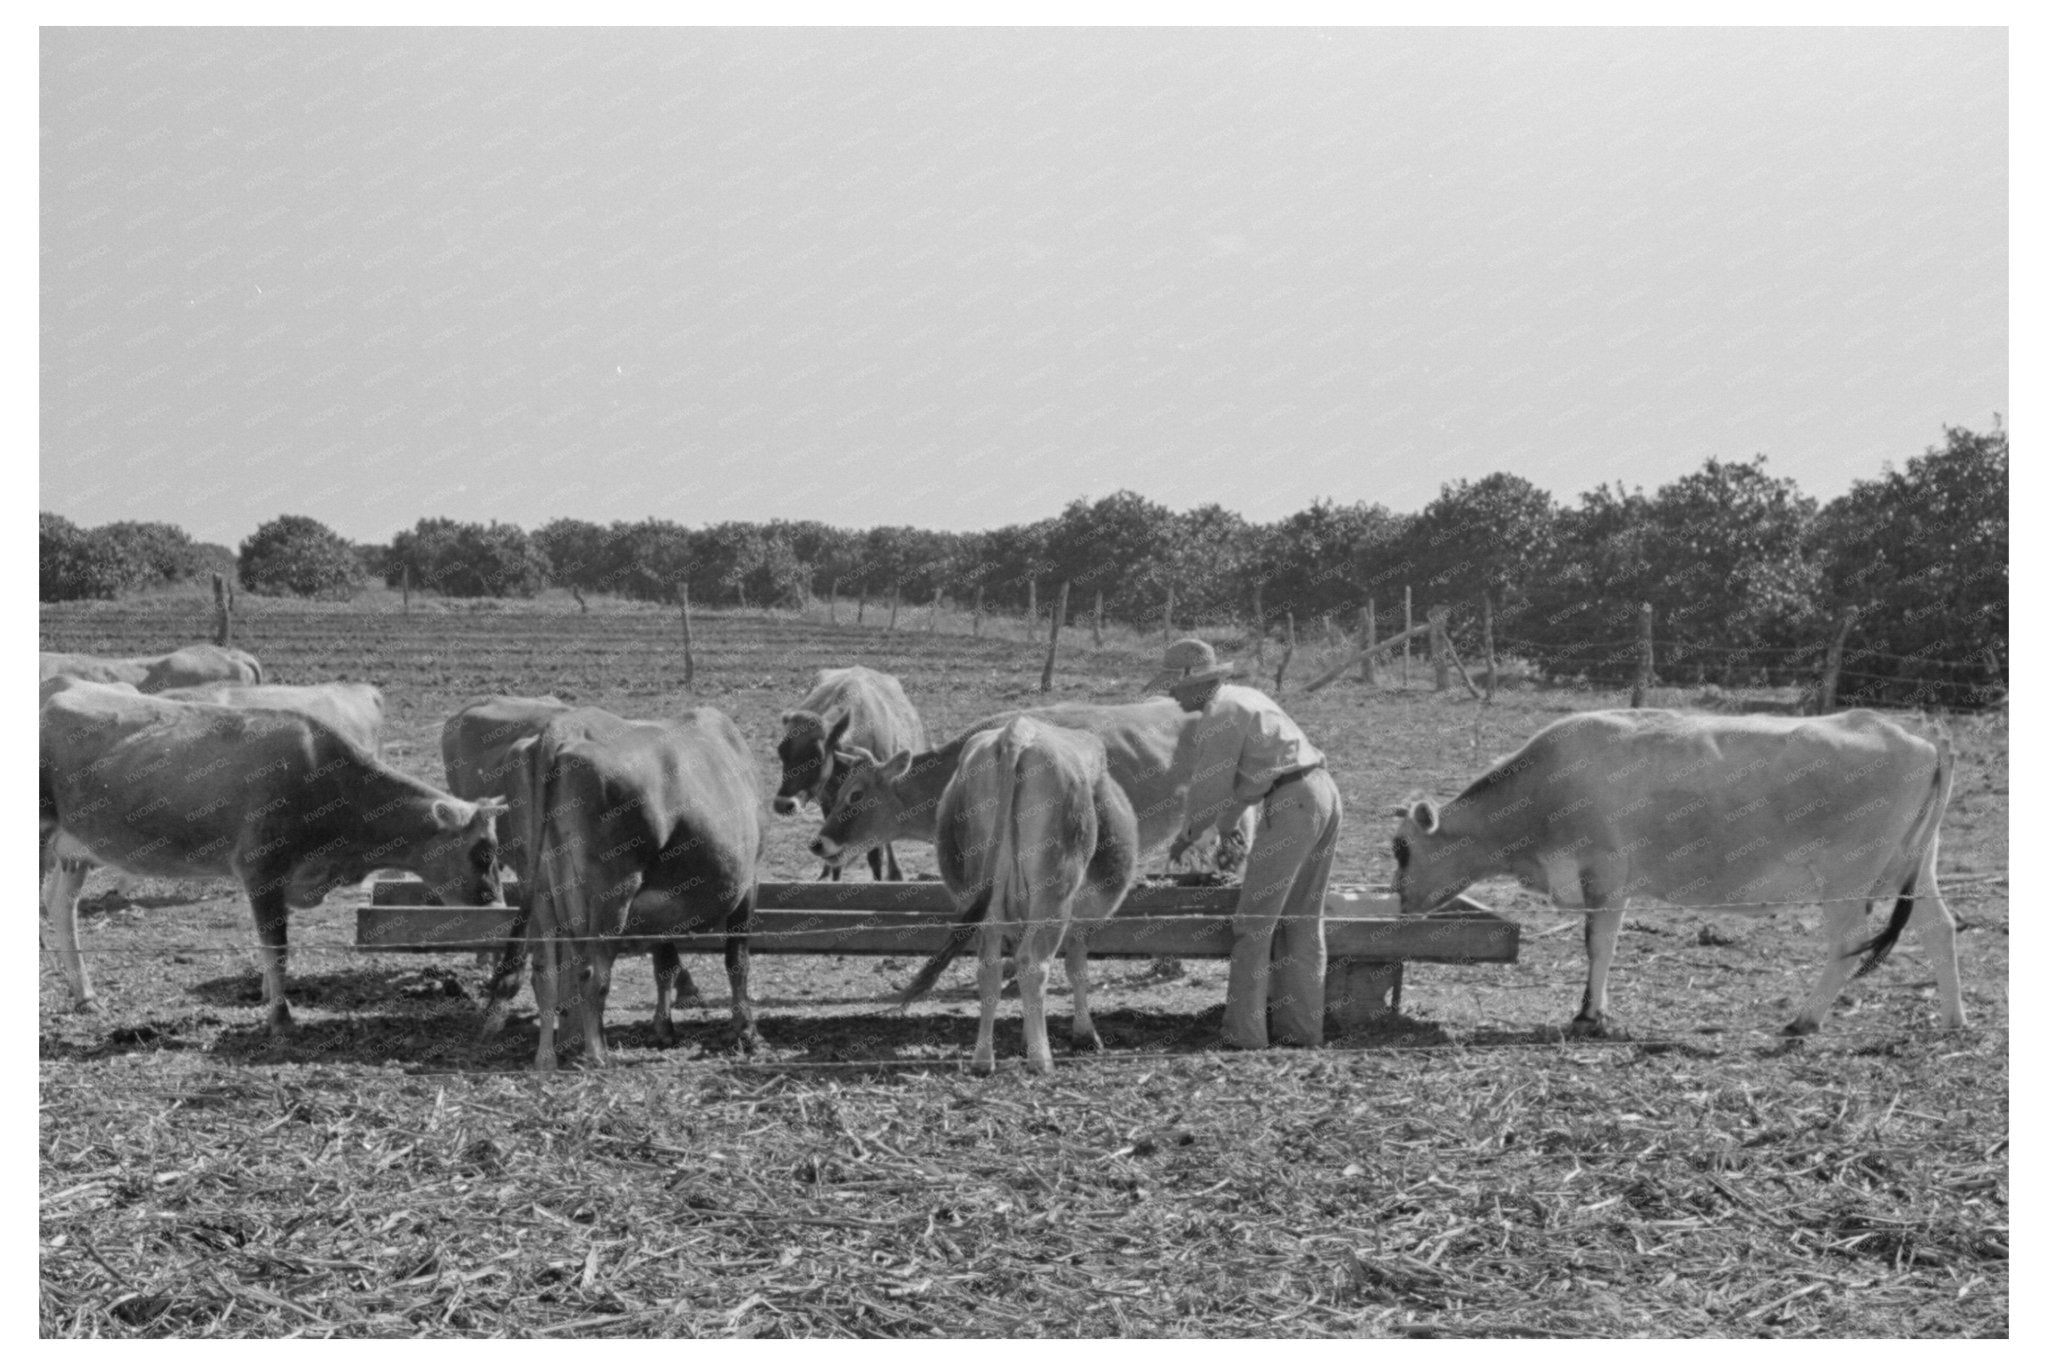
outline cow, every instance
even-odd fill
[[[796,709],[781,714],[784,733],[777,747],[783,775],[772,805],[777,815],[793,815],[807,798],[822,810],[830,810],[844,772],[834,756],[856,746],[878,754],[922,751],[927,743],[924,725],[896,677],[860,666],[820,670],[816,685]],[[894,880],[903,880],[892,845],[885,843],[866,852],[874,878]],[[838,863],[827,863],[824,875],[836,881],[842,869]]]
[[[1103,743],[1110,778],[1122,788],[1137,819],[1140,860],[1164,854],[1183,829],[1187,791],[1192,782],[1199,715],[1187,713],[1168,697],[1128,704],[1068,703],[987,717],[945,745],[920,753],[898,752],[884,759],[862,749],[843,753],[834,760],[844,769],[839,791],[810,847],[823,860],[841,865],[878,844],[894,840],[934,841],[939,798],[957,771],[966,743],[975,735],[1023,717],[1093,735]],[[1218,822],[1228,844],[1240,851],[1249,842],[1255,811],[1247,809]]]
[[[39,827],[46,854],[57,862],[43,896],[74,1007],[90,1013],[98,1004],[77,944],[76,901],[91,864],[139,875],[170,878],[236,877],[248,894],[258,935],[268,1027],[283,1036],[292,1024],[284,987],[288,909],[316,907],[329,892],[385,867],[413,872],[443,904],[488,905],[501,901],[495,826],[503,803],[463,801],[389,767],[318,720],[295,712],[169,700],[122,688],[81,682],[52,696],[40,709]]]
[[[315,718],[380,759],[385,703],[380,689],[367,683],[333,682],[309,685],[215,683],[167,689],[155,694],[170,699],[232,706],[291,711]],[[451,788],[453,794],[475,799]]]
[[[1067,972],[1073,989],[1072,1042],[1077,1049],[1102,1047],[1087,1007],[1086,930],[1113,913],[1137,877],[1137,823],[1129,798],[1109,774],[1104,743],[1095,735],[1018,716],[996,729],[976,731],[963,742],[957,770],[940,797],[936,819],[936,852],[942,880],[964,911],[954,934],[901,995],[906,1005],[928,991],[978,927],[981,936],[979,973],[980,1019],[972,1065],[980,1075],[994,1071],[994,1017],[1003,981],[1002,944],[1006,933],[1013,936],[1028,1067],[1043,1075],[1053,1069],[1045,1018],[1046,964],[1065,940]]]
[[[508,803],[507,814],[500,824],[500,858],[528,886],[533,878],[527,862],[531,850],[527,752],[550,720],[572,708],[552,695],[535,698],[498,695],[475,701],[456,713],[443,725],[440,742],[448,791],[469,801],[492,795]]]
[[[1555,721],[1441,807],[1423,799],[1401,810],[1393,847],[1402,914],[1428,914],[1485,876],[1511,875],[1565,908],[1584,908],[1588,980],[1571,1033],[1598,1037],[1609,1030],[1607,980],[1625,908],[1637,897],[1673,905],[1761,913],[1780,906],[1821,905],[1831,946],[1817,982],[1785,1032],[1796,1036],[1815,1032],[1861,954],[1860,978],[1881,963],[1910,919],[1932,958],[1949,1028],[1965,1028],[1952,918],[1936,883],[1938,834],[1954,773],[1949,741],[1928,742],[1873,712],[1859,710],[1818,718],[1704,715],[1645,709],[1586,712]],[[1883,930],[1860,945],[1855,939],[1868,908],[1882,902],[1893,907]]]
[[[697,708],[672,719],[633,722],[587,706],[550,719],[528,753],[537,832],[525,938],[535,958],[534,986],[540,1024],[535,1069],[554,1070],[557,999],[563,963],[582,1024],[586,1062],[600,1068],[608,1063],[602,1020],[618,938],[658,939],[723,931],[735,1029],[740,1048],[751,1053],[759,1043],[748,992],[747,927],[755,904],[757,865],[766,845],[758,768],[734,722],[713,708]],[[664,1044],[674,1041],[670,1004],[681,958],[671,943],[655,948],[656,1036]]]
[[[39,656],[39,682],[61,674],[92,682],[127,683],[143,693],[159,693],[168,689],[218,682],[260,684],[265,681],[261,665],[254,656],[242,650],[207,644],[194,644],[164,655],[126,658],[106,658],[83,654],[42,652]]]

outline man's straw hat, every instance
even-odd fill
[[[1228,676],[1236,672],[1235,664],[1219,663],[1213,647],[1198,638],[1185,638],[1168,646],[1164,653],[1162,669],[1145,685],[1148,694],[1163,693],[1176,685],[1198,683]]]

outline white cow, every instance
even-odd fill
[[[1954,773],[1948,741],[1928,742],[1873,712],[1859,710],[1820,718],[1696,715],[1654,709],[1578,713],[1551,724],[1441,808],[1424,799],[1403,811],[1393,845],[1403,914],[1427,913],[1484,876],[1511,875],[1564,907],[1584,907],[1589,976],[1573,1033],[1600,1035],[1607,1026],[1607,979],[1624,910],[1632,899],[1755,913],[1798,904],[1824,907],[1830,947],[1819,978],[1786,1032],[1813,1033],[1850,975],[1852,958],[1865,956],[1859,976],[1879,965],[1910,920],[1932,958],[1948,1027],[1965,1027],[1952,920],[1935,880],[1939,829]],[[1858,942],[1867,909],[1887,902],[1893,909],[1881,933]]]

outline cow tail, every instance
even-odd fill
[[[550,775],[541,757],[546,746],[537,738],[529,747],[524,759],[528,766],[526,825],[525,834],[526,864],[521,868],[523,893],[515,907],[513,920],[496,968],[486,987],[486,1000],[492,1003],[508,1002],[518,994],[521,969],[528,954],[526,937],[533,909],[548,879],[542,870],[546,864],[546,795],[543,788]]]
[[[972,941],[977,930],[987,917],[995,888],[992,882],[981,887],[945,943],[898,997],[898,1007],[907,1006],[925,995],[966,945]]]
[[[1907,848],[1912,860],[1903,886],[1887,922],[1878,934],[1848,951],[1844,956],[1865,958],[1851,977],[1857,979],[1869,974],[1884,962],[1900,937],[1914,910],[1918,872],[1928,843],[1936,836],[1951,793],[1954,775],[1953,749],[1948,734],[1937,735],[1937,765],[1933,783],[1908,837]]]

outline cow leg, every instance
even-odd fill
[[[479,1026],[479,1037],[488,1038],[500,1033],[508,1019],[511,1005],[518,993],[521,972],[526,960],[528,948],[525,931],[526,910],[522,909],[515,915],[513,927],[497,958],[497,965],[485,988],[486,1012]]]
[[[1045,989],[1049,960],[1057,950],[1064,921],[1028,925],[1021,937],[1016,956],[1018,981],[1022,1007],[1026,1062],[1030,1069],[1042,1075],[1050,1074],[1053,1068],[1046,1020]]]
[[[1605,1037],[1609,1032],[1607,984],[1624,912],[1622,908],[1606,909],[1593,904],[1589,896],[1589,906],[1584,912],[1583,934],[1588,961],[1588,976],[1580,1010],[1567,1028],[1568,1035],[1575,1037]]]
[[[750,886],[728,920],[725,953],[736,1044],[740,1051],[748,1055],[754,1054],[760,1044],[750,996],[750,955],[747,932],[755,900],[755,890]]]
[[[273,1036],[281,1036],[291,1028],[292,1020],[286,996],[285,968],[287,953],[287,906],[281,887],[251,891],[251,901],[259,942],[258,952],[263,979],[263,997],[267,1010],[267,1025]]]
[[[542,936],[534,939],[531,948],[533,964],[533,986],[537,1011],[538,1040],[534,1070],[546,1072],[555,1070],[557,1065],[555,1039],[559,1008],[558,988],[559,980],[557,945],[550,937]]]
[[[671,944],[661,943],[651,952],[656,991],[656,1002],[653,1024],[657,1042],[664,1047],[672,1047],[677,1039],[671,1013],[677,979],[683,972],[681,956]]]
[[[78,944],[77,903],[91,865],[80,860],[57,859],[43,886],[44,912],[56,938],[59,960],[75,1012],[97,1013],[100,1007]]]
[[[1094,1025],[1090,1011],[1085,931],[1077,925],[1069,929],[1065,947],[1066,970],[1073,996],[1073,1008],[1069,1041],[1074,1050],[1103,1051],[1103,1043]]]
[[[604,1037],[603,1024],[616,948],[612,940],[599,939],[582,945],[581,951],[585,964],[582,974],[582,1021],[587,1066],[606,1069],[610,1061]]]
[[[1942,998],[1944,1028],[1959,1029],[1968,1028],[1968,1019],[1960,985],[1956,940],[1957,928],[1955,921],[1936,885],[1930,865],[1916,884],[1929,889],[1917,899],[1911,922],[1932,964]]]
[[[882,850],[885,855],[887,871],[887,879],[893,881],[903,881],[905,878],[894,851],[893,843],[882,845]]]
[[[972,1066],[976,1073],[989,1076],[994,1070],[993,1044],[995,1020],[1003,982],[1003,965],[1000,927],[985,925],[981,931],[978,979],[980,1015]]]
[[[1823,936],[1828,946],[1819,977],[1798,1012],[1782,1031],[1789,1036],[1805,1036],[1817,1032],[1825,1015],[1857,966],[1853,951],[1870,906],[1869,902],[1835,899],[1823,904]]]
[[[873,880],[878,881],[886,880],[884,846],[878,845],[867,852],[866,858],[871,870]]]

